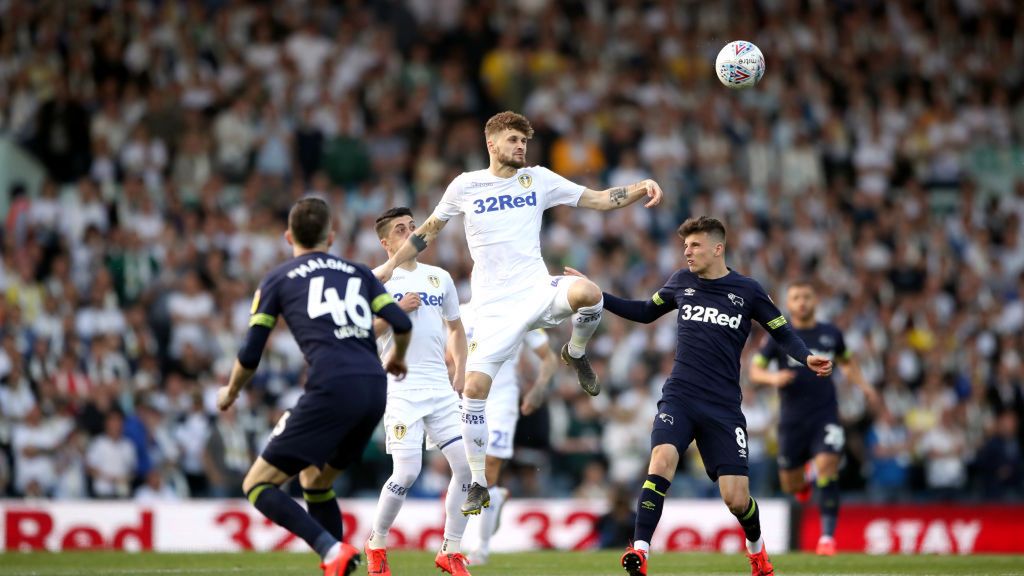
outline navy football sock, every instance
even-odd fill
[[[337,541],[295,501],[281,490],[278,486],[268,483],[262,483],[252,488],[247,495],[250,502],[265,516],[301,538],[323,558]]]
[[[634,535],[634,541],[650,542],[662,514],[664,499],[672,482],[658,475],[649,474],[643,485],[638,501],[637,512]]]
[[[321,489],[303,488],[303,495],[309,514],[332,536],[339,541],[343,541],[343,524],[340,509],[337,502],[337,498],[333,488]]]
[[[737,517],[745,533],[747,540],[751,542],[757,542],[761,535],[761,529],[759,519],[759,508],[754,498],[750,497],[748,506],[742,514],[738,514]]]
[[[838,515],[840,499],[838,478],[833,478],[819,477],[817,480],[817,493],[820,513],[821,517],[822,535],[830,537],[834,536]]]

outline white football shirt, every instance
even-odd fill
[[[389,374],[389,390],[395,390],[397,386],[403,389],[451,388],[445,360],[445,351],[447,339],[447,328],[445,322],[460,318],[458,294],[450,274],[442,268],[417,262],[416,268],[410,271],[400,267],[396,268],[390,280],[383,285],[397,302],[408,292],[419,293],[421,306],[408,314],[413,324],[412,336],[406,355],[408,374],[404,380],[399,381]],[[393,346],[393,332],[390,328],[378,337],[378,344],[382,358],[387,358]]]
[[[432,216],[445,221],[463,213],[467,242],[474,264],[471,280],[474,305],[496,301],[529,289],[550,275],[541,256],[540,237],[543,211],[557,205],[576,206],[586,187],[574,183],[540,165],[519,169],[513,177],[501,178],[493,175],[486,169],[461,174],[450,183]]]

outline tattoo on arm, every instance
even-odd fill
[[[628,194],[625,187],[621,187],[612,188],[609,192],[609,198],[610,202],[616,206],[621,206],[628,196]]]
[[[410,241],[416,249],[417,253],[421,252],[426,249],[427,245],[425,234],[413,233],[410,237]]]

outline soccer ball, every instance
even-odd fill
[[[727,87],[733,89],[745,89],[756,85],[761,79],[765,70],[765,60],[759,48],[751,42],[739,40],[728,43],[719,53],[716,59],[715,68],[719,79]]]

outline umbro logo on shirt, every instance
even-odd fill
[[[683,292],[684,296],[692,296],[695,294],[695,290],[692,288],[686,288]]]

